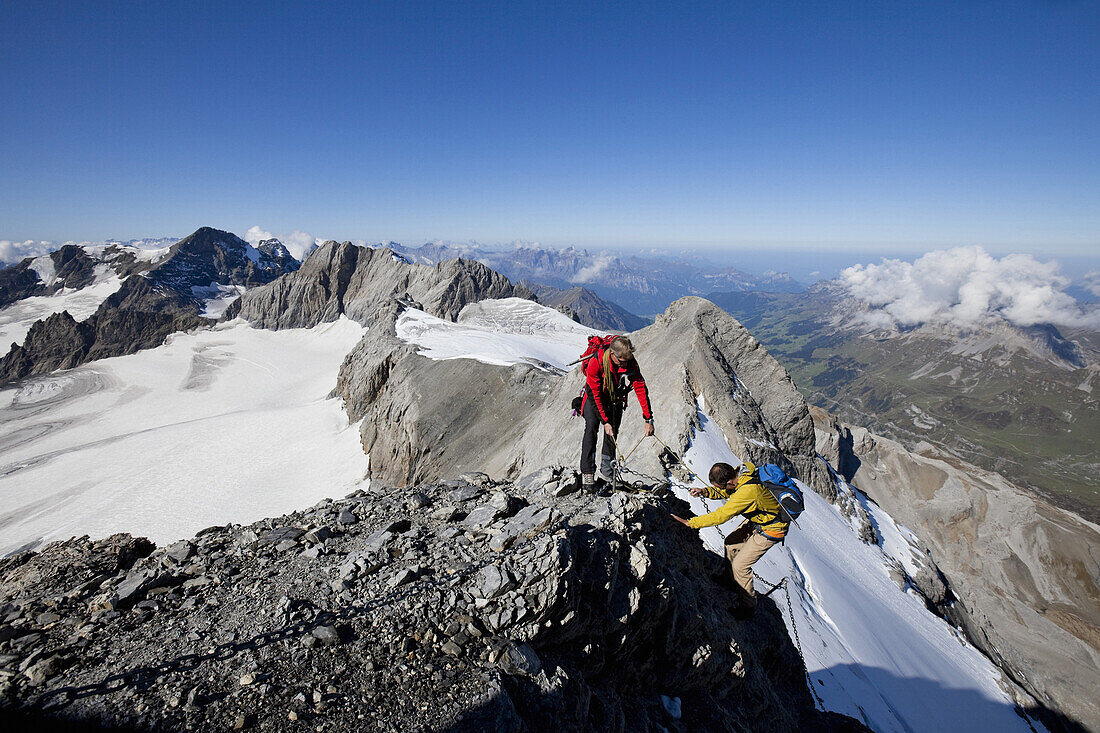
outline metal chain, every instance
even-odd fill
[[[784,577],[778,584],[771,584],[754,572],[754,577],[770,589],[763,595],[766,597],[776,590],[782,588],[786,597],[788,611],[791,623],[791,630],[796,648],[806,673],[807,684],[812,695],[820,708],[824,710],[825,706],[814,685],[813,679],[809,671],[801,645],[794,614],[789,585],[790,576]]]
[[[801,645],[794,614],[788,582],[790,577],[784,577],[778,584],[772,584],[754,573],[754,577],[768,587],[765,597],[769,596],[776,590],[782,588],[786,598],[788,611],[791,622],[791,630],[797,651],[806,674],[807,685],[813,697],[820,709],[824,710],[825,706],[814,685],[813,679],[809,671]],[[613,469],[615,480],[628,473],[652,481],[657,485],[666,483],[671,486],[675,486],[690,491],[691,487],[670,479],[659,479],[626,467],[613,436],[609,436],[619,459]],[[654,439],[684,468],[693,479],[701,480],[682,460],[675,452],[655,435]],[[630,452],[627,457],[631,456],[640,444],[641,440]],[[702,498],[706,508],[706,499]]]

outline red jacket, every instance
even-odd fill
[[[588,399],[589,392],[594,398],[596,407],[603,423],[609,422],[608,409],[611,396],[602,391],[603,364],[602,360],[603,354],[602,350],[586,361],[584,369],[587,387],[585,399]],[[643,418],[648,421],[652,419],[646,384],[641,374],[636,360],[632,358],[626,363],[619,365],[610,360],[614,384],[621,384],[621,380],[625,377],[637,396],[642,412]]]

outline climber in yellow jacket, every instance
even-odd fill
[[[690,489],[692,496],[705,496],[712,499],[728,499],[723,506],[707,514],[687,519],[672,515],[678,521],[693,529],[699,529],[722,524],[736,516],[743,515],[748,521],[744,522],[725,538],[725,553],[731,567],[733,577],[740,591],[740,604],[737,614],[745,619],[753,615],[756,603],[752,566],[770,548],[783,540],[789,528],[789,522],[785,521],[780,506],[774,497],[760,482],[754,464],[747,462],[737,469],[726,463],[714,463],[709,473],[710,487]]]

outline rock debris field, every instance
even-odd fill
[[[696,534],[668,520],[669,511],[686,512],[686,505],[664,492],[599,496],[578,492],[573,470],[549,466],[514,483],[496,483],[482,473],[402,490],[380,485],[299,512],[245,526],[211,527],[164,548],[128,535],[68,540],[0,560],[0,711],[8,720],[133,730],[751,730],[766,711],[770,729],[863,729],[854,720],[815,710],[805,685],[803,667],[785,632],[777,607],[766,599],[753,621],[734,620],[722,560],[704,550]]]

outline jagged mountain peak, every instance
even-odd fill
[[[166,286],[182,293],[189,293],[192,288],[208,287],[213,283],[225,286],[232,285],[247,287],[263,284],[286,272],[296,270],[300,264],[292,257],[276,257],[257,249],[235,234],[210,227],[202,227],[172,246],[167,257],[152,266],[146,276],[159,285]]]
[[[276,238],[270,238],[258,242],[256,248],[260,251],[273,257],[290,257],[291,255],[285,246]]]
[[[258,326],[268,328],[307,327],[334,320],[342,314],[365,325],[373,320],[380,308],[398,298],[415,302],[432,315],[453,320],[467,303],[486,298],[516,297],[534,299],[534,294],[524,287],[513,285],[508,279],[480,262],[466,259],[447,260],[432,266],[412,263],[390,249],[361,247],[350,242],[327,241],[310,255],[299,270],[267,285],[253,289],[240,298],[239,306],[227,312],[226,317],[240,316]]]

